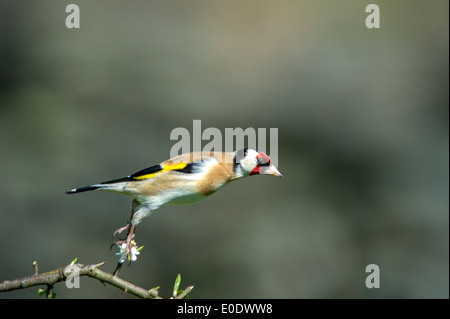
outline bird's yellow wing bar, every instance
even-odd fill
[[[132,178],[135,180],[147,179],[152,178],[164,172],[176,170],[180,170],[184,169],[189,164],[185,163],[180,162],[182,163],[171,164],[167,164],[163,167],[162,168],[160,165],[156,165],[160,167],[159,171],[157,168],[153,167],[153,169],[149,170],[148,169],[137,173],[133,174]]]

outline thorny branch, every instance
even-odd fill
[[[72,263],[64,267],[40,274],[38,272],[38,266],[37,261],[33,262],[34,275],[23,278],[3,281],[0,285],[0,292],[5,292],[13,290],[29,288],[33,286],[46,285],[47,287],[46,293],[48,298],[53,298],[53,287],[55,283],[66,281],[76,268],[79,276],[87,276],[99,280],[100,282],[109,284],[135,296],[147,299],[162,299],[158,294],[158,288],[153,288],[149,290],[138,286],[124,280],[115,275],[103,271],[98,268],[105,264],[103,262],[90,265],[85,265],[78,263]],[[195,287],[189,286],[182,292],[184,293],[174,297],[182,299]]]

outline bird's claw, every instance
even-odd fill
[[[136,260],[139,253],[136,241],[134,240],[135,236],[135,226],[129,224],[120,228],[114,232],[113,237],[127,229],[130,229],[125,240],[119,240],[115,241],[111,246],[116,245],[120,250],[116,255],[120,255],[119,264],[121,264],[127,260],[131,263],[131,262]]]
[[[115,236],[130,228],[130,224],[128,224],[116,230],[113,234],[113,238],[115,238]]]

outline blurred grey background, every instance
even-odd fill
[[[166,159],[174,142],[168,136],[176,126],[192,130],[192,120],[202,119],[202,128],[279,128],[279,168],[285,179],[258,176],[235,182],[203,202],[191,205],[162,207],[137,228],[137,244],[146,246],[138,260],[120,273],[123,278],[148,289],[159,285],[162,297],[169,297],[177,272],[182,274],[182,286],[195,285],[191,298],[449,298],[449,39],[449,1],[305,1],[26,1],[0,1],[0,281],[31,275],[33,259],[39,262],[41,273],[70,263],[75,257],[84,264],[108,262],[102,269],[113,272],[117,258],[109,248],[113,231],[127,222],[131,199],[117,194],[96,192],[67,196],[65,190],[125,176]],[[131,296],[82,276],[80,289],[68,289],[62,284],[54,286],[59,298],[126,298]],[[376,2],[381,8],[381,29],[371,31],[365,27],[365,6]],[[81,11],[81,29],[71,31],[65,27],[66,5],[77,2]],[[381,268],[381,289],[366,289],[366,265],[374,263]],[[36,288],[0,294],[0,298],[39,298]]]

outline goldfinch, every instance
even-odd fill
[[[266,154],[252,149],[244,149],[236,152],[197,152],[182,154],[128,176],[80,188],[75,188],[65,193],[72,194],[95,190],[111,191],[131,196],[133,198],[131,216],[129,224],[117,230],[114,235],[123,231],[129,229],[126,241],[119,241],[115,243],[122,249],[127,245],[128,260],[131,256],[135,227],[147,216],[153,211],[164,205],[171,204],[184,204],[197,202],[211,195],[232,181],[252,175],[264,174],[283,177]]]

